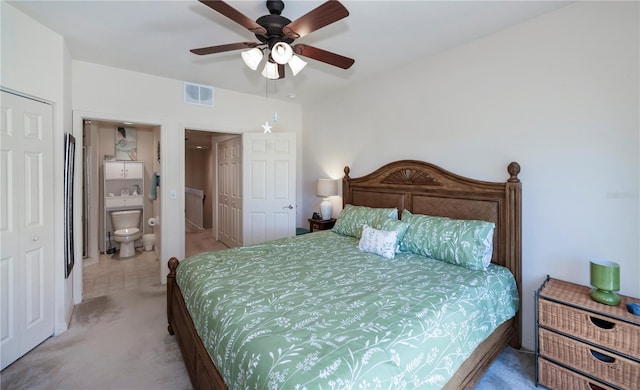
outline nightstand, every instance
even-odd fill
[[[310,232],[318,231],[323,230],[327,230],[331,229],[335,225],[336,219],[322,220],[312,219],[308,219],[308,220],[310,224]]]
[[[617,306],[609,306],[593,301],[589,295],[590,287],[583,286],[548,277],[536,294],[536,383],[551,389],[637,389],[640,382],[640,317],[629,313],[626,306],[627,302],[640,302],[640,300],[620,295],[622,302]]]

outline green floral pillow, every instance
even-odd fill
[[[372,253],[382,256],[389,259],[394,259],[397,248],[398,236],[398,231],[386,231],[373,228],[365,224],[362,228],[362,236],[357,247],[363,252]]]
[[[372,208],[364,206],[356,206],[347,204],[341,212],[332,230],[338,234],[360,238],[362,234],[362,227],[365,223],[370,226],[377,226],[383,219],[390,218],[397,220],[398,218],[398,212],[397,208]]]
[[[495,224],[490,222],[474,220],[461,220],[421,215],[415,215],[404,209],[402,216],[402,221],[407,222],[409,227],[400,244],[401,251],[414,253],[461,266],[474,270],[483,270],[490,264],[493,247],[493,233]]]
[[[373,226],[376,230],[377,229],[384,231],[392,231],[397,233],[396,252],[399,252],[400,248],[400,243],[406,232],[409,226],[409,224],[403,221],[395,219],[389,218],[385,218],[381,220],[380,219],[379,223]]]

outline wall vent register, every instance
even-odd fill
[[[214,91],[213,87],[204,85],[187,82],[184,82],[184,103],[191,104],[209,106],[214,107]]]

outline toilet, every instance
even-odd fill
[[[141,210],[127,210],[125,211],[114,211],[110,212],[112,227],[114,231],[113,235],[114,241],[121,243],[120,244],[119,258],[125,258],[135,256],[135,241],[143,235],[139,228],[141,216]]]

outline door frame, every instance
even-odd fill
[[[231,136],[241,135],[244,131],[236,130],[220,130],[210,126],[199,124],[180,123],[179,127],[184,137],[180,137],[180,145],[178,145],[179,155],[179,176],[180,190],[184,192],[185,184],[185,168],[186,164],[185,159],[185,139],[187,131],[197,131],[220,134],[227,134]],[[213,181],[216,186],[212,191],[213,196],[211,200],[212,204],[212,231],[216,240],[218,239],[217,231],[218,227],[217,211],[216,209],[218,200],[217,191],[217,165],[218,161],[217,148],[212,139],[212,151],[215,153],[214,158],[214,170],[216,176]],[[178,227],[182,233],[177,235],[181,240],[180,244],[179,259],[184,259],[186,251],[185,247],[186,243],[186,230],[184,214],[185,206],[185,201],[184,196],[178,196],[179,204],[179,208],[183,214],[179,222]]]
[[[72,133],[78,140],[82,140],[84,135],[84,120],[114,122],[130,122],[141,125],[159,127],[161,144],[160,153],[162,158],[162,151],[171,146],[162,144],[167,126],[164,122],[147,118],[133,117],[127,114],[100,113],[78,110],[73,110],[72,115]],[[73,267],[73,300],[74,304],[78,304],[82,302],[83,298],[83,261]],[[74,210],[82,210],[82,187],[80,184],[84,176],[84,162],[76,160],[74,199]],[[75,255],[75,259],[82,259],[83,233],[82,213],[74,213],[74,225],[82,228],[74,229]],[[165,276],[165,265],[163,261],[159,261],[159,276],[161,283],[166,283]],[[167,253],[166,240],[160,239],[159,246],[159,258],[162,259],[162,252]],[[160,216],[167,215],[166,204],[162,202],[162,197],[160,197]],[[161,237],[169,233],[169,226],[160,225],[161,231]],[[160,172],[161,176],[166,170],[165,165],[167,160],[161,158]],[[93,254],[99,256],[99,252]]]

